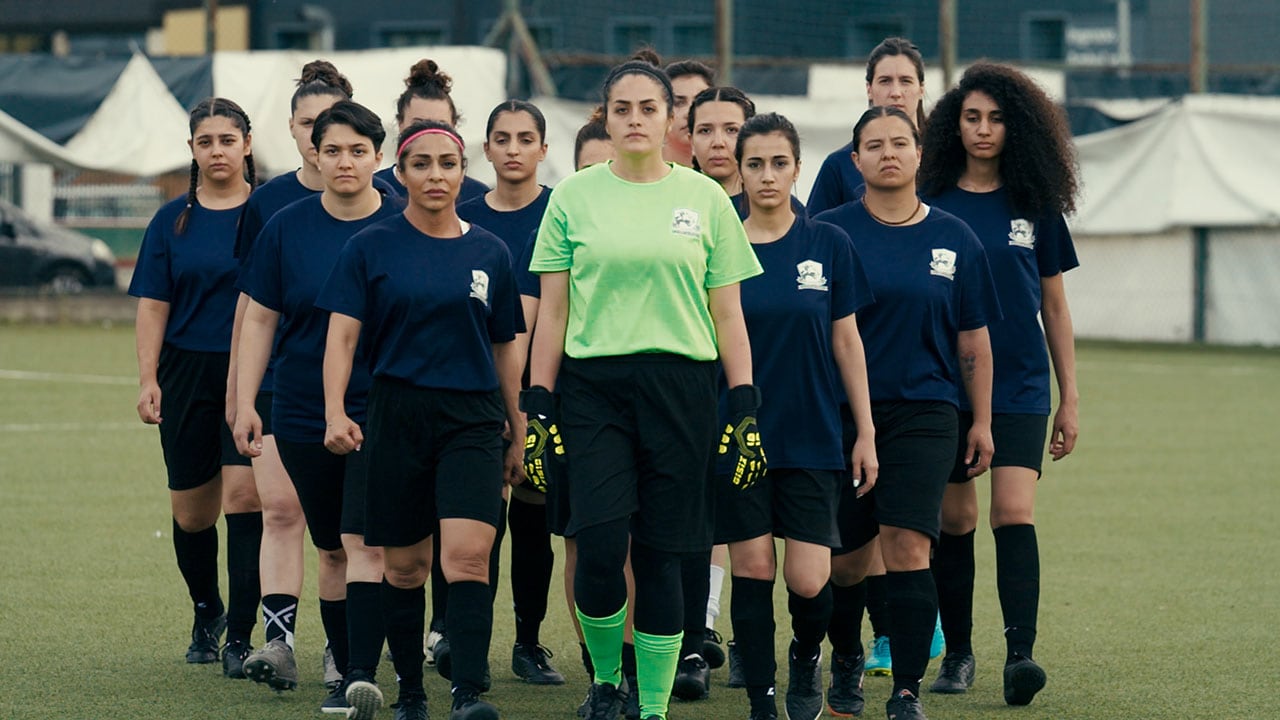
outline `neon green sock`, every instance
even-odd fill
[[[621,684],[621,658],[624,635],[624,626],[626,615],[626,604],[610,617],[595,618],[585,615],[580,609],[575,608],[595,671],[594,681],[598,683],[607,683],[619,688]]]
[[[655,717],[665,720],[679,656],[683,632],[670,636],[662,636],[633,631],[633,636],[636,652],[641,718]]]

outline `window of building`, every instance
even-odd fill
[[[667,51],[677,57],[708,56],[715,54],[715,27],[714,18],[710,16],[693,16],[689,17],[675,17],[670,20],[670,46]]]
[[[403,22],[377,22],[372,25],[371,47],[402,47],[444,45],[450,44],[450,35],[448,25],[442,21],[413,22],[405,21]]]
[[[910,37],[909,24],[906,17],[895,15],[868,15],[855,20],[846,30],[846,57],[866,58],[874,48],[887,37]]]
[[[294,50],[306,50],[313,49],[314,33],[309,25],[297,23],[277,24],[272,27],[273,46],[275,49]]]
[[[629,55],[642,46],[649,45],[658,47],[659,22],[654,18],[621,17],[612,20],[608,26],[608,46],[610,53],[618,55]]]
[[[1039,14],[1030,14],[1024,17],[1022,40],[1022,55],[1024,60],[1033,61],[1062,62],[1066,61],[1066,40],[1067,18],[1063,15]]]

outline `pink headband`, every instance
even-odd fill
[[[453,140],[459,146],[460,152],[465,150],[463,142],[459,136],[454,133],[444,129],[438,128],[426,128],[411,135],[402,142],[397,153],[397,157],[402,156],[409,144],[421,137],[428,134],[436,134],[443,135]]]

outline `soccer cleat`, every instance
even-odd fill
[[[812,657],[806,659],[798,658],[795,654],[795,640],[788,654],[789,677],[784,706],[787,720],[815,720],[821,716],[823,708],[823,692],[821,674],[821,651]]]
[[[727,642],[727,656],[729,668],[729,672],[727,682],[727,688],[746,688],[746,682],[742,664],[741,656],[734,641]]]
[[[904,689],[891,697],[886,706],[887,720],[927,720],[919,699],[908,690]]]
[[[383,694],[373,680],[355,679],[349,683],[345,683],[344,698],[350,710],[347,716],[350,720],[373,720],[383,703]]]
[[[865,658],[865,671],[867,675],[888,677],[892,675],[892,662],[890,642],[889,636],[876,637],[871,646],[870,652]]]
[[[939,657],[943,654],[945,647],[945,641],[939,614],[935,623],[935,627],[931,642],[929,654],[930,659],[934,659]]]
[[[947,653],[943,659],[936,679],[929,688],[929,692],[945,694],[962,694],[967,692],[973,685],[976,673],[976,662],[973,654],[963,653]]]
[[[561,685],[565,683],[565,677],[550,665],[548,659],[553,656],[550,650],[540,645],[523,643],[517,643],[513,646],[511,665],[513,673],[528,683],[538,685]]]
[[[626,695],[613,685],[606,683],[593,683],[586,700],[586,709],[585,720],[615,720],[622,709]]]
[[[346,717],[350,715],[351,708],[346,696],[345,687],[340,686],[331,690],[329,694],[320,704],[320,712],[326,714],[337,714]]]
[[[253,649],[246,640],[233,640],[223,646],[221,653],[223,672],[225,677],[233,679],[242,679],[246,678],[244,671],[244,662]]]
[[[588,693],[577,707],[576,713],[579,718],[585,718],[589,711],[591,697],[590,686],[588,692]]]
[[[428,720],[427,702],[424,695],[416,694],[404,694],[399,701],[391,706],[394,710],[394,720]]]
[[[330,646],[326,644],[325,651],[322,658],[323,680],[325,687],[330,690],[335,690],[342,684],[343,678],[342,672],[338,669]]]
[[[499,712],[493,705],[481,700],[474,693],[464,692],[459,692],[454,697],[452,708],[450,715],[450,720],[499,720]]]
[[[709,691],[710,670],[707,662],[699,655],[695,653],[687,656],[679,661],[672,688],[671,694],[677,698],[688,701],[700,700],[708,697]]]
[[[865,700],[863,688],[864,670],[864,656],[860,654],[856,656],[845,656],[833,653],[831,665],[831,685],[828,690],[827,697],[828,707],[833,715],[846,717],[862,715],[865,705]]]
[[[1029,657],[1015,655],[1012,661],[1006,664],[1003,672],[1004,690],[1004,697],[1007,704],[1017,706],[1022,706],[1030,704],[1038,692],[1045,686],[1047,679],[1045,671]]]
[[[432,666],[436,665],[435,654],[435,648],[437,643],[444,638],[444,634],[436,630],[431,630],[424,635],[424,645],[425,665]],[[388,659],[390,659],[389,654],[388,650]]]
[[[277,638],[272,640],[261,648],[251,653],[244,663],[244,669],[246,676],[258,683],[264,683],[273,689],[279,691],[296,689],[298,682],[298,671],[293,649],[282,640]]]
[[[771,690],[768,696],[757,701],[752,701],[750,712],[748,720],[778,720],[778,716],[773,694]]]
[[[193,664],[207,664],[217,662],[219,658],[219,650],[221,637],[226,627],[226,615],[220,615],[215,618],[206,620],[197,616],[194,620],[191,633],[191,642],[186,653],[186,662]]]
[[[723,666],[726,661],[726,657],[725,652],[722,646],[723,642],[722,636],[712,628],[708,627],[705,631],[704,639],[700,653],[711,669],[717,669]]]

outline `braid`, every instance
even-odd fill
[[[197,201],[197,189],[200,170],[197,162],[193,159],[191,164],[190,175],[190,183],[187,195],[187,202],[185,207],[178,216],[175,222],[174,229],[177,235],[185,234],[188,226],[189,216],[193,208]]]
[[[251,154],[246,155],[244,160],[248,182],[250,186],[251,192],[257,186],[256,168],[252,152]]]

